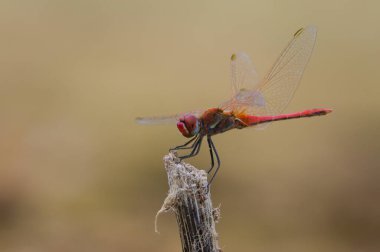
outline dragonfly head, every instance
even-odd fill
[[[200,123],[199,119],[195,116],[191,114],[187,114],[179,118],[179,120],[177,123],[177,127],[179,131],[180,131],[182,135],[188,138],[192,137],[198,134],[200,130]]]

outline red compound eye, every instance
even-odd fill
[[[193,115],[189,114],[189,115],[182,116],[177,123],[177,127],[182,134],[184,136],[189,138],[195,136],[199,131],[199,123],[198,118]]]

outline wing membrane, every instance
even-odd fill
[[[316,27],[312,26],[308,26],[299,30],[295,33],[293,38],[282,52],[277,60],[260,85],[258,91],[262,93],[266,102],[266,106],[269,113],[273,115],[281,113],[289,103],[293,96],[299,84],[307,64],[308,63],[312,53],[316,39],[317,31]]]
[[[222,109],[234,111],[238,113],[243,112],[259,116],[264,115],[273,115],[280,114],[286,108],[293,96],[301,79],[306,66],[311,56],[315,43],[317,32],[316,26],[308,26],[297,31],[290,42],[282,52],[264,79],[259,83],[247,80],[255,79],[250,76],[257,76],[249,58],[246,54],[236,54],[231,57],[231,64],[233,97],[229,100],[221,105]],[[256,126],[256,128],[264,128],[270,123]],[[252,88],[245,88],[250,85]],[[242,65],[245,67],[240,67]]]
[[[251,60],[247,54],[243,52],[239,52],[235,54],[232,54],[231,59],[230,65],[231,71],[231,84],[232,88],[233,96],[237,95],[241,90],[251,90],[256,88],[258,84],[258,76],[254,66]]]
[[[163,124],[167,124],[176,123],[179,119],[181,117],[187,114],[192,114],[198,117],[201,115],[202,111],[195,111],[191,112],[185,113],[174,114],[176,115],[162,116],[142,117],[138,117],[134,120],[139,124],[146,125]]]
[[[232,110],[236,111],[243,107],[252,106],[255,101],[261,101],[258,99],[252,99],[252,90],[256,90],[259,84],[258,80],[258,76],[254,66],[251,60],[247,54],[243,52],[240,52],[232,54],[230,64],[231,74],[231,78],[232,98],[219,106],[225,110]]]

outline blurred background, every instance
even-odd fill
[[[0,228],[0,251],[180,251],[180,243],[174,214],[161,215],[158,222],[160,234],[154,233],[154,218],[167,193],[167,180],[162,161],[168,149],[185,141],[174,125],[146,126],[136,125],[134,120],[136,116],[162,115],[215,106],[229,97],[229,58],[232,52],[243,50],[251,56],[261,77],[265,74],[296,30],[309,24],[317,25],[319,32],[315,49],[300,86],[287,112],[319,107],[333,108],[334,112],[324,117],[274,123],[264,131],[246,130],[228,132],[213,138],[222,159],[222,167],[213,185],[212,194],[214,205],[221,205],[222,219],[217,226],[223,251],[304,251],[365,252],[380,251],[380,143],[380,70],[380,3],[376,1],[331,0],[311,1],[120,1],[1,0],[0,5]],[[209,166],[208,151],[204,148],[200,156],[189,161],[200,168]]]

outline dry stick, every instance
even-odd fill
[[[183,162],[177,163],[176,153],[170,153],[164,157],[164,162],[168,177],[169,189],[169,193],[156,217],[156,223],[158,215],[164,212],[172,211],[175,213],[179,229],[183,252],[214,252],[221,251],[218,245],[218,236],[215,228],[215,224],[218,220],[220,215],[220,209],[212,207],[211,196],[207,189],[207,174],[204,170],[199,170],[189,164]],[[156,231],[157,233],[157,224]]]

